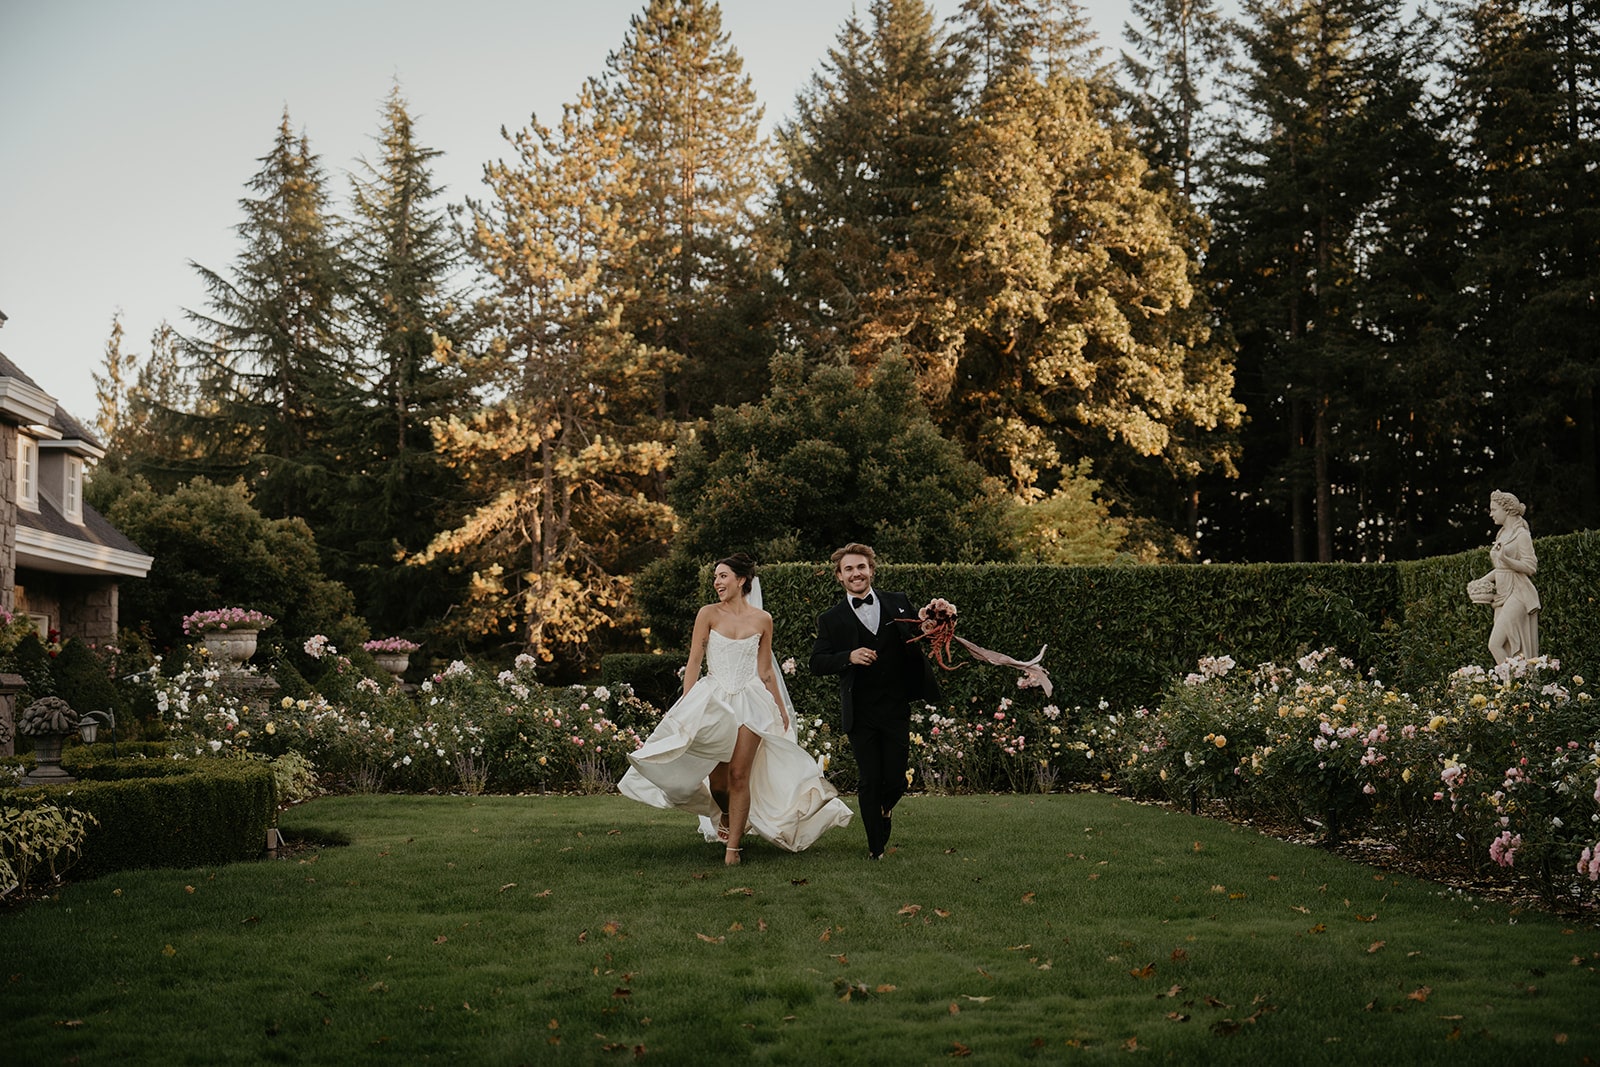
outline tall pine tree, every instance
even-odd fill
[[[784,252],[782,274],[794,340],[813,353],[836,349],[857,365],[869,365],[890,348],[900,346],[920,369],[930,354],[946,346],[931,319],[935,260],[945,252],[945,184],[952,167],[965,76],[925,0],[872,0],[866,25],[854,16],[847,21],[821,70],[796,100],[796,118],[778,134],[787,169],[776,190],[774,221]]]
[[[318,537],[329,573],[349,586],[372,625],[387,632],[417,634],[440,618],[464,591],[442,563],[423,570],[401,567],[396,560],[424,550],[438,531],[453,524],[465,510],[465,486],[433,449],[431,424],[468,403],[468,383],[461,367],[436,356],[436,349],[465,348],[467,330],[456,278],[464,253],[440,202],[442,191],[433,183],[432,162],[442,153],[419,144],[407,103],[396,86],[385,102],[376,160],[363,162],[352,182],[350,264],[354,302],[353,334],[358,344],[357,376],[321,405],[333,416],[328,431],[330,452],[338,458],[333,476],[339,487]]]
[[[591,86],[564,114],[559,132],[535,124],[507,138],[517,157],[485,167],[486,199],[471,202],[471,246],[490,290],[481,310],[489,334],[479,360],[481,408],[434,424],[436,446],[473,489],[475,506],[459,525],[438,535],[414,563],[446,560],[472,573],[468,598],[447,621],[463,639],[536,654],[571,668],[591,658],[606,633],[628,617],[630,574],[663,551],[672,531],[671,510],[646,496],[671,458],[670,429],[654,416],[660,389],[660,360],[621,325],[622,306],[603,283],[630,247],[617,212],[633,180],[622,129],[596,108]]]
[[[756,237],[754,207],[771,182],[771,149],[760,131],[762,113],[740,57],[721,28],[721,11],[713,0],[651,0],[632,20],[623,46],[608,58],[603,101],[622,134],[622,149],[631,157],[634,181],[617,204],[620,225],[632,235],[632,246],[618,259],[608,285],[624,297],[623,327],[659,352],[664,368],[656,415],[705,416],[714,405],[759,397],[773,341],[763,298],[768,267]]]
[[[350,281],[340,242],[339,221],[330,209],[325,173],[303,134],[296,134],[285,110],[272,148],[247,186],[254,195],[240,200],[245,219],[235,227],[243,247],[228,275],[195,265],[210,295],[208,311],[189,313],[199,332],[187,344],[200,397],[198,436],[205,450],[196,471],[223,481],[244,477],[262,514],[275,518],[300,516],[317,526],[329,499],[332,462],[322,437],[329,426],[321,399],[342,393],[351,379],[349,317]]]

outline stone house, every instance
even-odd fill
[[[0,353],[0,609],[31,618],[43,636],[53,629],[62,636],[99,643],[113,640],[118,630],[118,588],[122,579],[146,577],[153,560],[82,499],[89,470],[105,453],[95,438],[10,360]]]

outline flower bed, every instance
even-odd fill
[[[911,738],[914,787],[937,792],[1048,791],[1086,784],[1192,808],[1222,803],[1233,816],[1292,823],[1331,842],[1366,836],[1404,855],[1449,861],[1464,873],[1521,881],[1551,900],[1597,901],[1600,888],[1600,713],[1583,680],[1545,659],[1494,670],[1466,667],[1421,695],[1395,691],[1327,649],[1289,664],[1239,668],[1229,656],[1204,658],[1195,672],[1173,682],[1156,708],[1058,707],[1036,690],[914,712]],[[144,677],[170,735],[192,753],[299,754],[333,787],[411,791],[596,791],[610,788],[662,714],[624,684],[552,687],[538,683],[530,657],[497,674],[459,662],[423,681],[415,693],[364,676],[322,638],[313,655],[331,664],[311,696],[250,704],[204,664],[166,679],[153,669]],[[800,710],[799,739],[843,790],[854,788],[854,762],[830,708]]]

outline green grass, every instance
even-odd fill
[[[287,834],[347,835],[350,845],[302,851],[287,859],[201,870],[128,872],[77,885],[0,919],[6,1063],[616,1063],[937,1064],[965,1050],[980,1064],[1123,1061],[1131,1050],[1167,1063],[1581,1064],[1600,1057],[1600,931],[1594,923],[1523,912],[1220,823],[1094,794],[1039,797],[910,797],[896,814],[896,853],[869,864],[858,825],[831,832],[800,856],[751,840],[743,867],[726,871],[687,820],[617,798],[364,796],[323,799],[285,813]]]

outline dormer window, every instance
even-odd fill
[[[18,440],[17,465],[17,497],[19,506],[31,511],[38,511],[38,488],[39,454],[37,441],[25,435],[19,435]]]
[[[62,509],[64,517],[70,522],[81,525],[83,521],[82,495],[84,476],[84,464],[82,458],[75,456],[68,456],[63,466]]]

